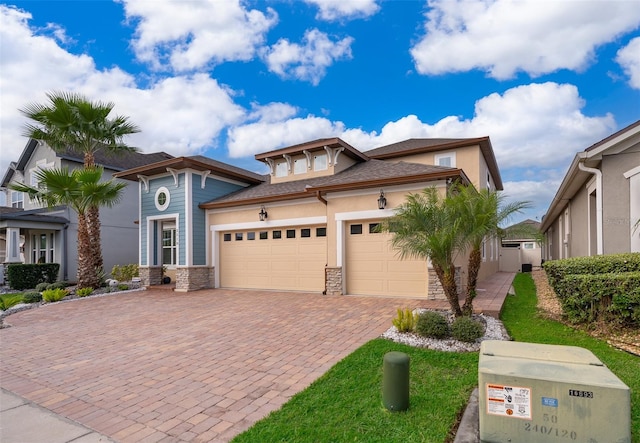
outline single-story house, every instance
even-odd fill
[[[407,194],[419,192],[433,185],[444,192],[456,180],[483,188],[502,190],[502,182],[489,137],[466,139],[412,139],[362,152],[338,138],[321,139],[256,155],[255,160],[263,162],[269,173],[261,175],[202,156],[178,157],[116,173],[115,177],[136,181],[139,185],[139,263],[141,280],[146,284],[159,284],[165,273],[176,282],[176,292],[206,288],[239,288],[322,292],[328,294],[350,294],[444,298],[434,272],[424,260],[400,259],[390,244],[390,234],[378,232],[376,228],[383,219],[392,216]],[[499,243],[497,239],[487,239],[481,279],[497,271]],[[464,282],[466,260],[460,260],[460,277]]]
[[[628,252],[640,252],[640,230],[633,229],[640,218],[640,120],[639,120],[576,154],[564,178],[541,223],[541,229],[545,237],[543,256],[545,260]]]
[[[66,206],[49,209],[30,199],[20,192],[9,189],[10,183],[23,183],[34,186],[38,184],[35,174],[38,169],[63,168],[75,169],[83,166],[83,154],[70,151],[59,153],[43,143],[30,138],[17,162],[12,162],[2,178],[0,189],[6,196],[7,207],[0,208],[0,267],[12,263],[35,263],[40,262],[60,264],[59,280],[75,280],[77,271],[77,214]],[[100,208],[104,271],[108,274],[114,265],[138,263],[138,229],[136,223],[138,212],[138,189],[134,186],[126,186],[120,203],[111,208]],[[171,158],[169,154],[160,152],[151,154],[127,153],[121,156],[110,156],[98,150],[95,159],[97,165],[104,166],[104,180],[111,179],[113,174],[128,168],[153,163]]]

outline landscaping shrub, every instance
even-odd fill
[[[61,300],[70,293],[68,290],[60,288],[56,289],[48,289],[42,292],[42,296],[44,301],[49,302],[56,302]]]
[[[448,337],[450,334],[450,328],[447,319],[442,315],[433,311],[426,311],[419,314],[417,320],[415,330],[416,328],[416,333],[422,336],[440,339]]]
[[[640,272],[640,253],[623,253],[585,257],[580,257],[558,260],[546,261],[543,266],[550,284],[558,294],[556,286],[565,276],[577,274],[602,274],[609,273]]]
[[[51,283],[56,280],[59,270],[60,265],[56,263],[32,264],[18,264],[14,263],[7,266],[7,279],[9,286],[13,289],[19,290],[35,288],[37,284],[44,282]]]
[[[39,292],[27,292],[22,295],[22,301],[25,303],[29,303],[29,304],[33,303],[37,303],[42,301],[42,294]]]
[[[0,310],[6,310],[22,302],[22,294],[5,294],[0,297]]]
[[[451,326],[451,336],[457,340],[471,343],[483,336],[484,332],[484,326],[478,322],[467,316],[463,316],[456,319]]]
[[[138,276],[138,264],[129,264],[127,265],[121,265],[123,266],[117,265],[113,266],[111,273],[111,278],[121,281],[131,281],[133,278]]]
[[[414,330],[416,319],[417,316],[408,308],[403,311],[402,309],[398,308],[397,311],[397,316],[392,321],[393,324],[399,332],[410,332]]]
[[[84,287],[86,288],[80,288],[75,291],[75,294],[79,297],[83,297],[91,295],[93,292],[93,288],[89,287]]]
[[[640,325],[640,272],[626,272],[591,275],[567,275],[559,284],[558,298],[563,308],[563,313],[571,323],[584,323],[602,320],[612,322]]]
[[[51,284],[46,288],[49,289],[63,289],[67,287],[69,283],[61,281],[58,281]]]
[[[51,289],[49,287],[51,283],[44,282],[37,284],[35,287],[36,291],[41,292],[47,289]]]
[[[129,289],[129,286],[126,284],[118,284],[117,287],[117,289],[121,291],[125,291]]]

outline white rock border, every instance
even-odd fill
[[[414,333],[399,333],[395,326],[392,326],[385,332],[380,337],[411,346],[451,352],[474,352],[479,351],[481,342],[485,340],[501,340],[510,341],[511,339],[501,321],[493,317],[482,314],[474,315],[485,323],[485,335],[473,343],[462,342],[454,339],[437,339],[420,336]],[[419,313],[427,311],[429,309],[417,309],[412,312],[419,314]],[[442,311],[433,311],[440,313]]]

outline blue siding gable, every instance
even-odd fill
[[[207,177],[205,181],[205,185],[204,190],[201,186],[201,175],[193,173],[192,188],[192,223],[193,235],[192,237],[193,265],[206,265],[206,215],[205,210],[199,208],[198,205],[238,190],[244,187],[237,184],[229,183],[215,178]]]
[[[206,211],[199,208],[199,204],[210,201],[243,188],[240,184],[228,182],[215,177],[207,177],[202,189],[202,175],[189,170],[177,171],[178,182],[177,186],[173,175],[166,175],[149,178],[147,191],[141,185],[140,208],[140,265],[145,266],[157,266],[161,264],[158,258],[160,253],[159,237],[160,233],[160,225],[163,220],[177,220],[177,243],[178,247],[177,256],[177,265],[186,265],[190,261],[192,265],[203,266],[207,264],[206,249]],[[169,203],[163,211],[156,206],[156,194],[160,188],[165,188],[169,196]],[[187,250],[191,255],[191,260],[187,260]],[[191,175],[190,180],[186,179],[189,173]],[[187,205],[187,198],[191,199]],[[186,245],[189,238],[190,244]],[[151,253],[151,257],[146,256]]]

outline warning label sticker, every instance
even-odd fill
[[[486,384],[487,412],[488,414],[525,419],[531,419],[531,388],[508,386],[492,384]]]

